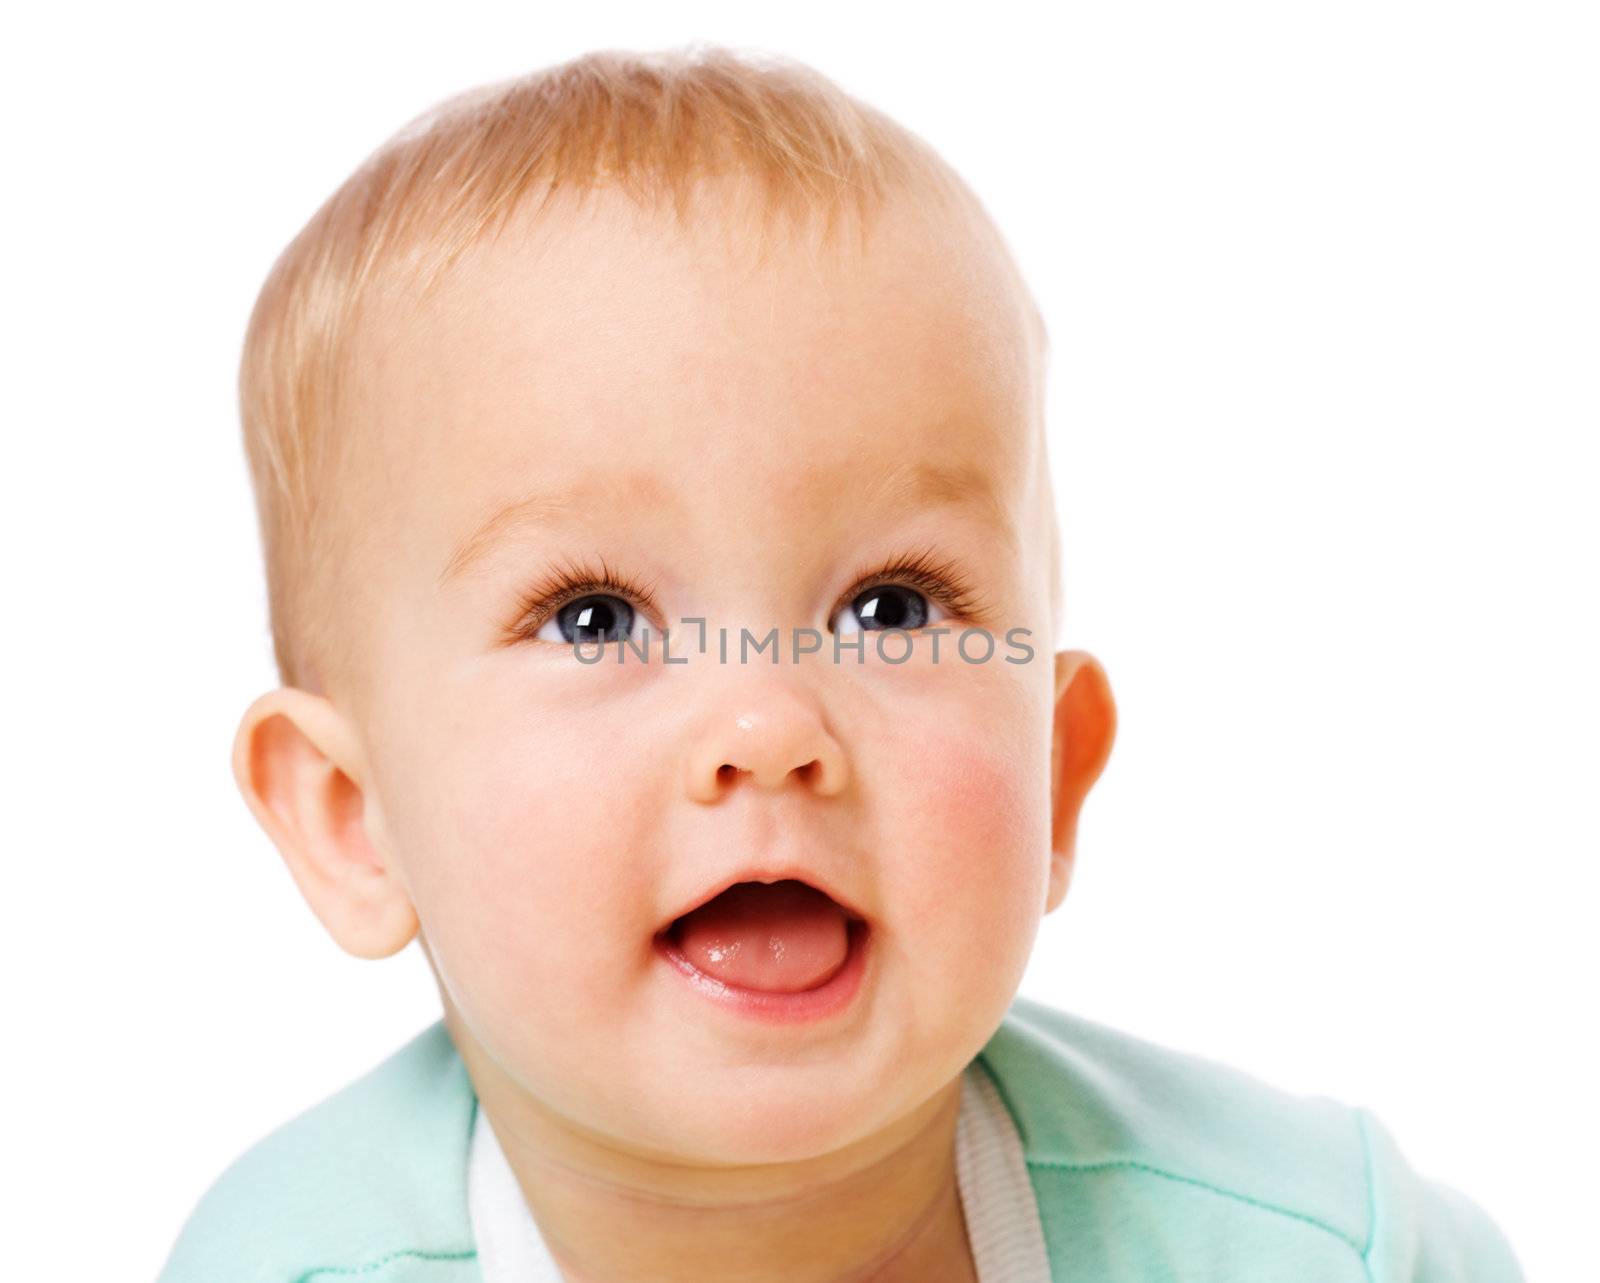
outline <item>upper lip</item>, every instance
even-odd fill
[[[866,915],[840,893],[834,885],[811,870],[801,866],[762,865],[741,870],[723,879],[682,908],[661,925],[660,931],[667,931],[675,921],[714,899],[732,886],[744,882],[773,883],[786,880],[800,881],[826,894],[842,908],[849,919],[867,922]]]

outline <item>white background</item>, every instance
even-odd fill
[[[1592,1278],[1596,1181],[1597,769],[1596,585],[1600,316],[1600,42],[1591,6],[1535,3],[1113,4],[1056,7],[670,4],[461,4],[37,7],[5,40],[4,444],[6,859],[6,1174],[14,1179],[6,1272],[19,1278],[151,1278],[199,1194],[243,1147],[385,1057],[439,1011],[420,952],[368,964],[337,952],[236,795],[226,762],[237,715],[272,678],[251,500],[238,439],[233,380],[245,317],[271,261],[322,199],[393,129],[447,93],[607,46],[646,48],[705,39],[799,56],[930,139],[974,185],[1012,244],[1053,332],[1050,418],[1066,562],[1068,642],[1102,659],[1121,707],[1119,741],[1084,814],[1073,894],[1044,926],[1023,992],[1146,1037],[1376,1111],[1416,1167],[1469,1193],[1501,1223],[1534,1279]]]

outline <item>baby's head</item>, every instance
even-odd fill
[[[938,1107],[1014,997],[1041,919],[1066,894],[1079,807],[1108,755],[1116,717],[1103,672],[1083,651],[1056,651],[1060,576],[1043,426],[1044,328],[1000,236],[963,183],[916,137],[796,64],[704,51],[658,56],[598,55],[456,100],[400,133],[330,199],[275,267],[251,320],[241,398],[267,553],[275,645],[284,687],[257,700],[241,724],[234,761],[242,788],[325,927],[353,955],[381,958],[420,934],[455,1039],[489,1114],[552,1150],[711,1167],[796,1161],[868,1144]]]

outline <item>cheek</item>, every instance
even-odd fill
[[[1007,938],[1031,939],[1042,913],[1048,874],[1048,787],[1046,771],[1028,735],[997,735],[993,718],[978,718],[939,727],[924,726],[896,752],[893,832],[885,857],[898,911],[905,910],[904,922],[937,925],[951,946]]]
[[[413,789],[402,790],[404,829],[396,835],[407,855],[423,931],[456,1004],[480,1025],[502,1028],[567,1020],[575,1009],[590,1012],[616,998],[616,970],[576,965],[577,961],[624,953],[638,941],[623,938],[633,906],[643,903],[626,853],[640,851],[645,810],[609,735],[591,719],[576,734],[550,729],[566,723],[512,702],[489,701],[437,723],[428,753],[410,760]]]

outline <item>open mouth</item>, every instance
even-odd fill
[[[767,1017],[811,1018],[844,1003],[859,985],[870,933],[869,923],[825,892],[799,879],[787,878],[774,882],[742,881],[731,884],[690,911],[670,921],[654,938],[659,953],[706,995]]]

